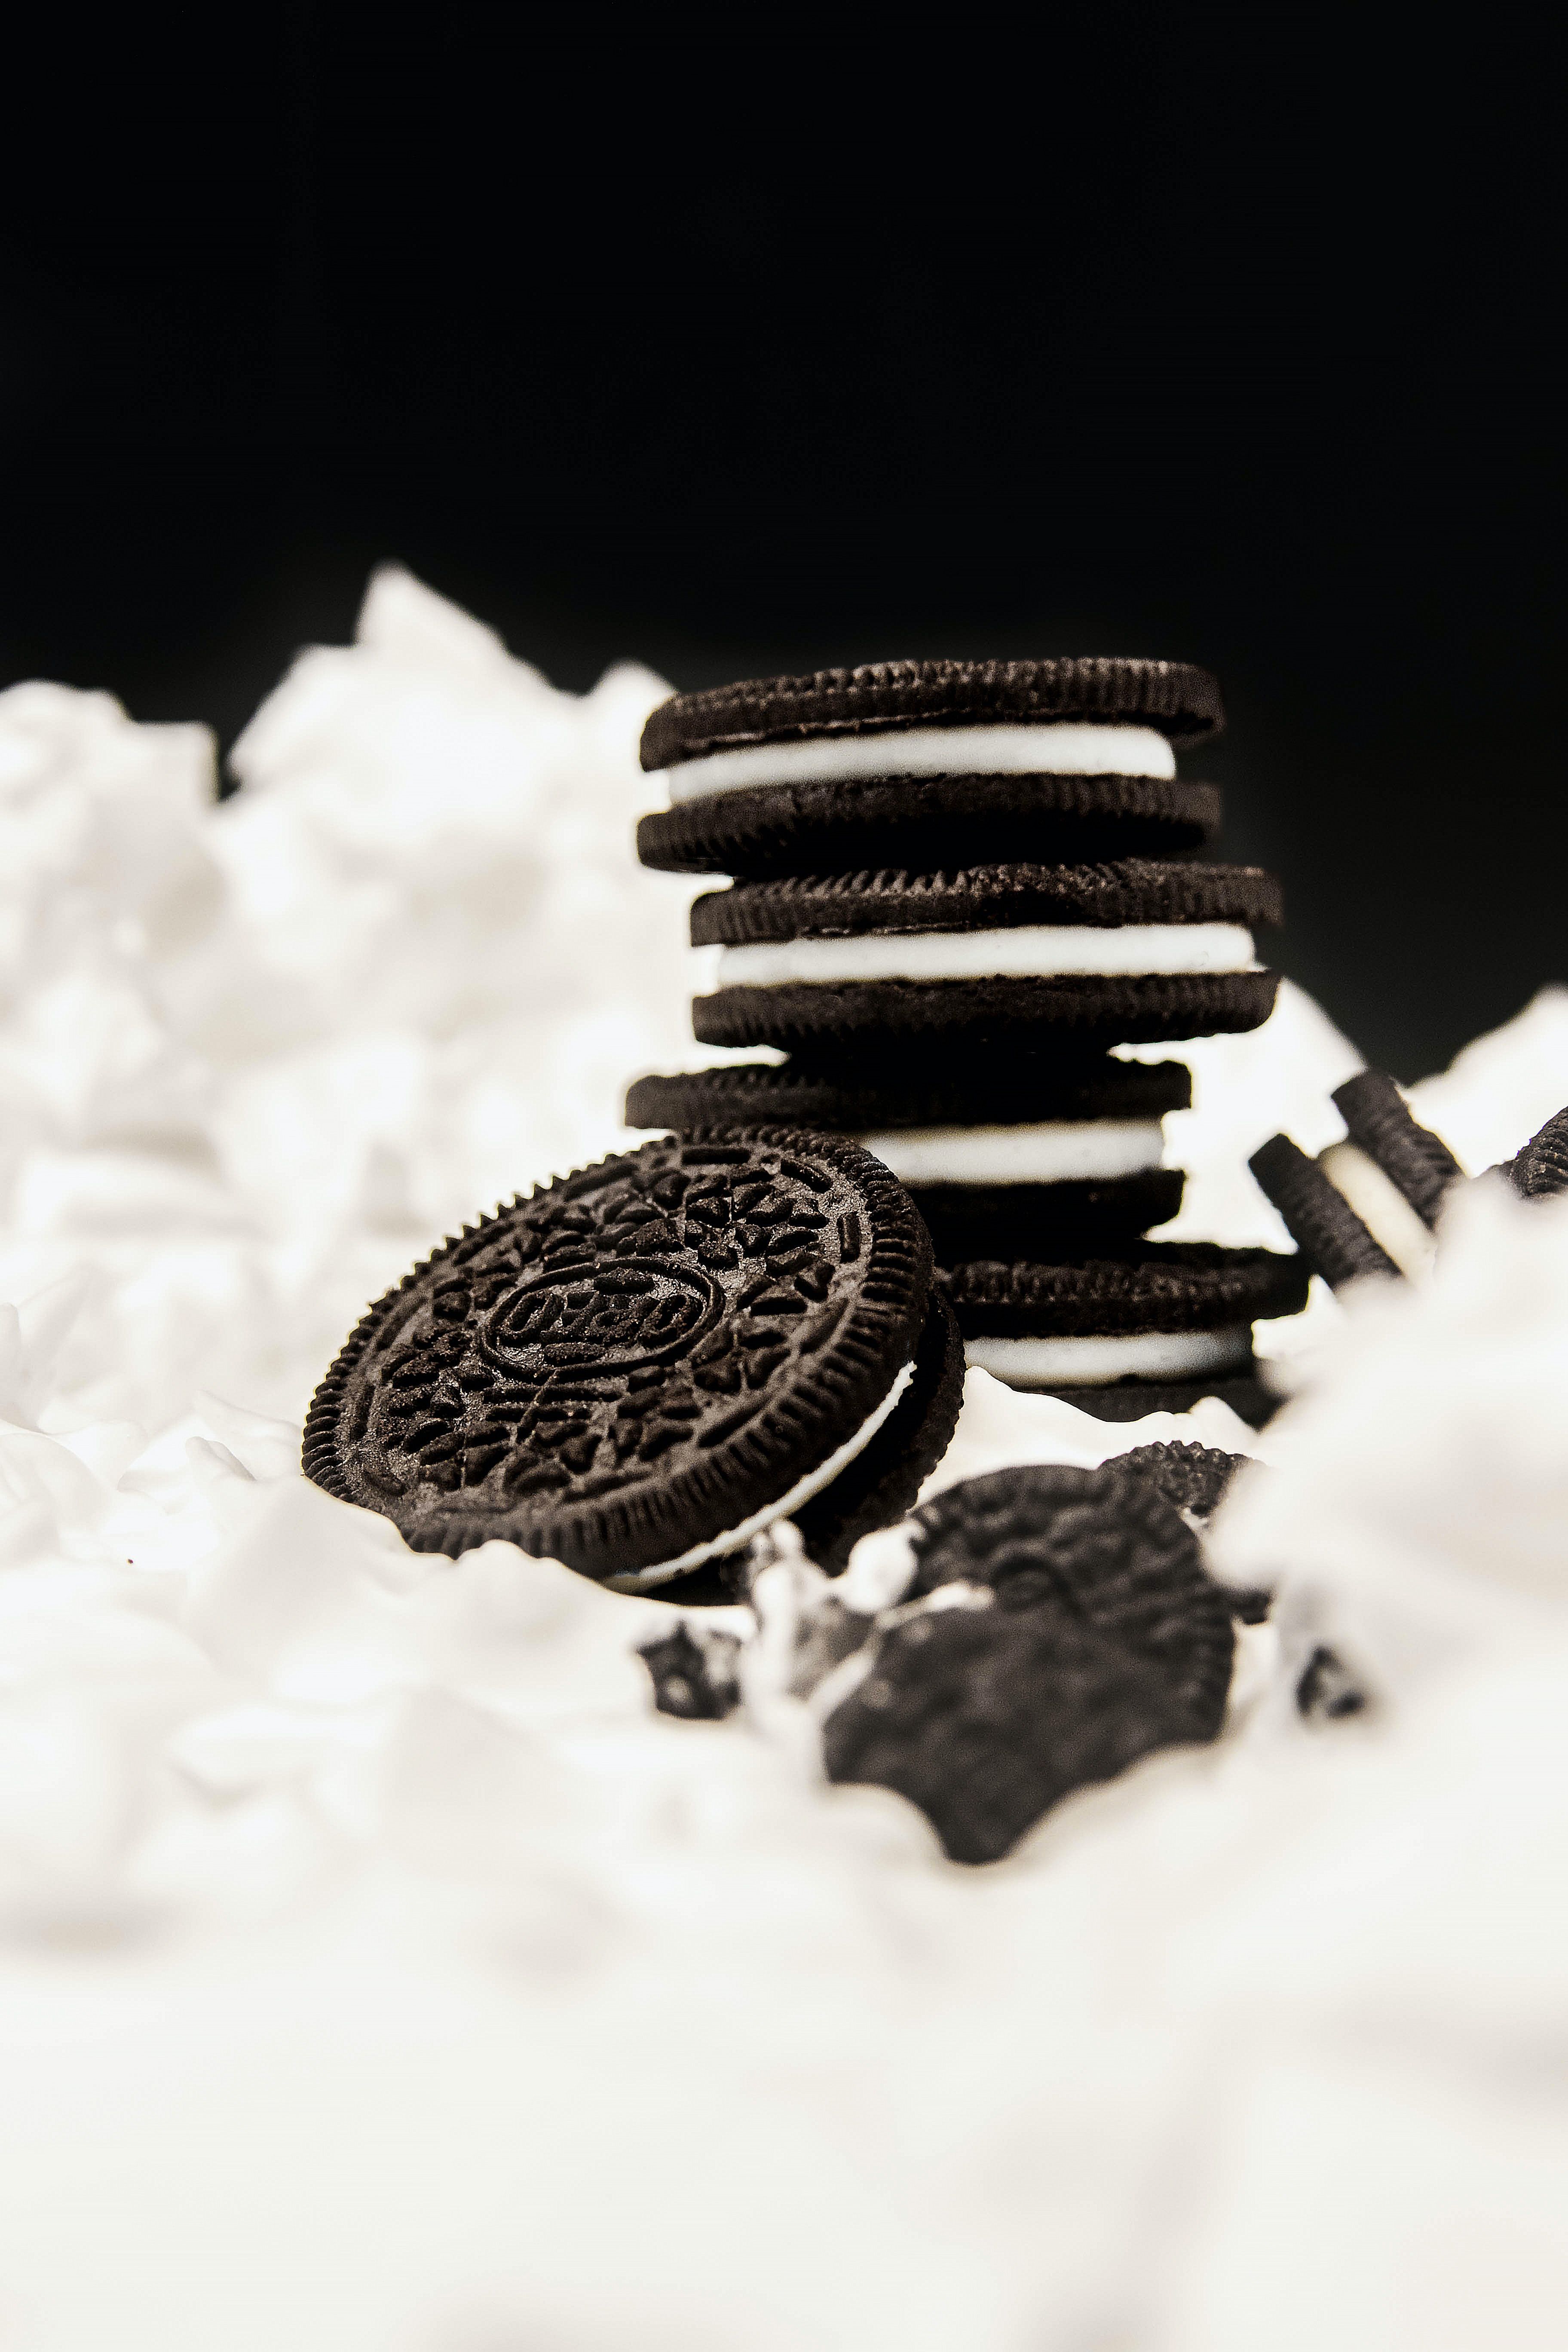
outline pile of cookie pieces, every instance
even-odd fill
[[[1266,1615],[1268,1596],[1229,1590],[1208,1575],[1199,1538],[1240,1460],[1198,1444],[1142,1446],[1095,1469],[1062,1466],[1009,1468],[950,1487],[858,1551],[846,1575],[829,1580],[804,1555],[787,1525],[753,1545],[747,1580],[755,1629],[739,1633],[694,1614],[641,1645],[658,1708],[675,1717],[718,1720],[741,1706],[766,1732],[790,1709],[813,1726],[828,1780],[892,1789],[925,1813],[950,1860],[974,1864],[1000,1860],[1057,1802],[1163,1748],[1212,1742],[1226,1717],[1237,1625]],[[1323,1712],[1331,1660],[1297,1696],[1303,1713]],[[1360,1696],[1333,1687],[1329,1711],[1351,1712]]]
[[[1176,777],[1175,747],[1209,740],[1224,724],[1216,680],[1187,664],[1131,659],[893,662],[676,695],[649,717],[640,751],[670,803],[638,824],[638,856],[661,869],[735,877],[692,906],[692,943],[721,947],[717,991],[694,1002],[694,1034],[707,1045],[779,1048],[787,1058],[642,1078],[628,1091],[627,1124],[691,1135],[778,1122],[854,1138],[900,1178],[920,1205],[972,1364],[1109,1420],[1132,1419],[1216,1394],[1258,1425],[1275,1403],[1257,1375],[1251,1325],[1304,1305],[1303,1265],[1278,1253],[1144,1239],[1179,1210],[1184,1178],[1162,1164],[1162,1116],[1191,1100],[1186,1066],[1114,1058],[1110,1047],[1258,1027],[1272,1010],[1278,978],[1254,962],[1253,928],[1280,920],[1279,885],[1264,871],[1194,858],[1218,828],[1218,790]]]
[[[955,1860],[994,1860],[1061,1797],[1161,1747],[1213,1738],[1225,1718],[1235,1618],[1265,1604],[1212,1584],[1193,1540],[1236,1463],[1189,1446],[1144,1448],[1097,1470],[1006,1471],[917,1506],[919,1491],[952,1440],[962,1396],[964,1356],[923,1220],[881,1161],[841,1136],[766,1127],[663,1138],[541,1189],[454,1236],[366,1313],[321,1385],[306,1420],[303,1468],[327,1492],[392,1518],[413,1548],[458,1554],[499,1538],[626,1593],[655,1593],[683,1614],[647,1655],[659,1706],[679,1716],[722,1716],[740,1696],[766,1730],[789,1708],[811,1716],[828,1777],[886,1785],[921,1807]]]

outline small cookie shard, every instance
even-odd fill
[[[662,1581],[742,1545],[757,1528],[817,1497],[825,1540],[835,1526],[829,1486],[858,1462],[844,1508],[853,1517],[872,1496],[891,1518],[906,1508],[947,1435],[898,1420],[917,1364],[941,1360],[923,1393],[930,1411],[945,1411],[945,1335],[921,1349],[931,1314],[931,1244],[916,1212],[884,1167],[845,1139],[763,1127],[658,1142],[602,1162],[514,1202],[447,1244],[368,1312],[321,1384],[305,1425],[304,1470],[328,1491],[393,1518],[413,1548],[455,1554],[494,1537],[630,1588]]]
[[[736,1636],[714,1632],[699,1640],[683,1622],[671,1633],[643,1644],[638,1651],[653,1685],[656,1708],[662,1713],[686,1720],[721,1720],[736,1707],[740,1697],[736,1664],[741,1644]]]
[[[1099,1470],[1025,1467],[963,1483],[921,1507],[911,1520],[917,1564],[912,1593],[927,1604],[890,1612],[864,1676],[824,1724],[824,1754],[829,1778],[889,1786],[925,1811],[951,1859],[973,1863],[998,1859],[1065,1794],[1113,1775],[1157,1748],[1214,1738],[1223,1722],[1235,1643],[1226,1600],[1204,1571],[1194,1534],[1145,1475],[1108,1464]],[[981,1607],[931,1605],[953,1585],[992,1595]]]
[[[1521,1196],[1527,1199],[1550,1197],[1568,1190],[1568,1108],[1553,1116],[1513,1159],[1502,1164],[1500,1171]]]
[[[1298,1710],[1307,1720],[1328,1721],[1342,1719],[1363,1711],[1367,1706],[1366,1695],[1333,1650],[1321,1644],[1313,1650],[1297,1683],[1295,1696]]]
[[[1268,1016],[1279,980],[1254,961],[1253,928],[1282,919],[1278,883],[1258,868],[1127,859],[1099,866],[991,865],[926,874],[883,870],[738,884],[696,900],[690,916],[693,944],[721,946],[715,993],[694,1000],[693,1024],[700,1041],[733,1045],[763,1043],[815,1058],[830,1046],[862,1054],[875,1037],[907,1054],[911,1037],[995,1043],[1057,1032],[1079,1059],[1098,1045],[1251,1028]]]

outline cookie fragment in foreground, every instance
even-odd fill
[[[1194,1535],[1144,1474],[1110,1464],[1098,1470],[1029,1467],[1003,1471],[949,1490],[913,1516],[914,1601],[882,1618],[866,1675],[824,1722],[824,1762],[831,1779],[893,1788],[926,1812],[951,1859],[973,1864],[999,1859],[1066,1794],[1113,1776],[1161,1747],[1213,1739],[1223,1723],[1235,1643],[1226,1599],[1204,1570]]]
[[[736,1664],[741,1644],[737,1636],[723,1633],[696,1633],[682,1622],[669,1633],[642,1644],[637,1653],[650,1675],[657,1711],[687,1720],[721,1720],[738,1706],[740,1696]]]

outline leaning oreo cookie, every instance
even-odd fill
[[[1106,1421],[1133,1420],[1153,1411],[1184,1412],[1205,1396],[1217,1396],[1257,1427],[1268,1418],[1277,1402],[1258,1377],[1250,1325],[1297,1312],[1305,1303],[1309,1271],[1301,1259],[1262,1249],[1236,1249],[1205,1243],[1143,1243],[1131,1247],[1048,1262],[974,1262],[953,1266],[941,1276],[963,1334],[968,1360],[1016,1388],[1055,1395]]]
[[[1366,1276],[1419,1275],[1428,1269],[1434,1254],[1433,1233],[1445,1195],[1465,1171],[1442,1140],[1415,1119],[1392,1077],[1369,1068],[1335,1090],[1331,1098],[1346,1121],[1348,1138],[1311,1160],[1283,1134],[1273,1138],[1252,1156],[1248,1166],[1315,1269],[1335,1288]]]
[[[982,866],[931,875],[880,872],[746,884],[698,898],[690,912],[693,945],[721,945],[717,992],[694,1000],[693,1027],[700,1042],[731,1046],[762,1044],[810,1053],[832,1039],[840,1050],[872,1038],[1004,1038],[1048,1031],[1083,1047],[1258,1027],[1271,1011],[1279,980],[1255,964],[1252,927],[1282,919],[1279,884],[1258,868],[1126,860],[1106,866]]]
[[[1099,1469],[1022,1467],[968,1481],[920,1507],[909,1525],[915,1564],[909,1602],[881,1618],[862,1676],[823,1722],[824,1759],[831,1780],[888,1785],[921,1807],[952,1858],[974,1864],[1000,1858],[1056,1801],[1164,1746],[1212,1739],[1223,1725],[1235,1645],[1227,1599],[1205,1573],[1194,1533],[1145,1475],[1111,1461]]]
[[[771,1521],[815,1506],[814,1525],[825,1546],[871,1511],[897,1517],[944,1448],[957,1413],[942,1309],[932,1310],[930,1241],[906,1194],[881,1165],[845,1139],[766,1128],[654,1143],[580,1171],[494,1213],[437,1252],[365,1316],[319,1389],[306,1423],[303,1468],[325,1490],[392,1517],[414,1549],[456,1553],[497,1537],[626,1590],[658,1586],[741,1546]],[[911,1391],[922,1402],[917,1428],[903,1407]]]
[[[987,1255],[1026,1255],[1047,1236],[1053,1244],[1132,1237],[1176,1215],[1185,1181],[1180,1171],[1162,1166],[1162,1116],[1191,1102],[1191,1074],[1184,1065],[1065,1060],[1016,1054],[955,1055],[949,1066],[880,1060],[864,1074],[852,1065],[741,1065],[638,1080],[626,1096],[626,1123],[674,1129],[749,1124],[763,1115],[851,1135],[905,1182],[925,1219],[941,1263]]]

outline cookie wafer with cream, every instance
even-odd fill
[[[1335,1288],[1361,1277],[1422,1274],[1431,1265],[1437,1216],[1449,1188],[1465,1174],[1458,1161],[1439,1137],[1415,1120],[1394,1081],[1384,1072],[1367,1069],[1336,1089],[1331,1097],[1347,1123],[1348,1137],[1312,1160],[1285,1135],[1277,1135],[1252,1155],[1248,1166],[1313,1267]]]
[[[1271,1011],[1279,980],[1256,961],[1252,929],[1282,919],[1279,884],[1258,868],[1127,859],[1099,866],[1031,865],[968,867],[927,876],[889,870],[742,885],[698,898],[690,913],[692,944],[721,946],[716,992],[694,1000],[693,1026],[701,1043],[735,1046],[764,1044],[794,1052],[879,1039],[996,1040],[1051,1033],[1080,1054],[1093,1045],[1254,1029]]]
[[[1123,1422],[1157,1411],[1184,1412],[1202,1396],[1218,1396],[1256,1426],[1268,1418],[1276,1402],[1260,1381],[1252,1346],[1252,1323],[1296,1313],[1305,1303],[1309,1272],[1300,1258],[1266,1250],[1227,1248],[1211,1243],[1142,1243],[1047,1261],[971,1262],[946,1269],[941,1278],[963,1334],[968,1360],[1017,1388],[1058,1396],[1102,1419]]]
[[[1191,1102],[1191,1073],[1181,1064],[1138,1065],[1103,1057],[1089,1061],[1014,1053],[901,1062],[889,1055],[858,1064],[743,1064],[641,1079],[629,1089],[625,1114],[629,1126],[715,1129],[773,1117],[852,1136],[903,1181],[925,1219],[941,1263],[994,1255],[1026,1255],[1037,1246],[1131,1237],[1170,1220],[1181,1206],[1183,1172],[1162,1166],[1162,1118]]]
[[[1205,742],[1223,728],[1217,682],[1193,665],[1121,658],[891,662],[740,684],[672,698],[651,714],[641,740],[641,761],[669,806],[641,820],[637,842],[643,863],[664,869],[765,876],[891,863],[917,870],[1011,858],[1084,860],[1138,854],[1167,856],[1203,845],[1217,829],[1220,798],[1213,786],[1177,780],[1174,746]]]

